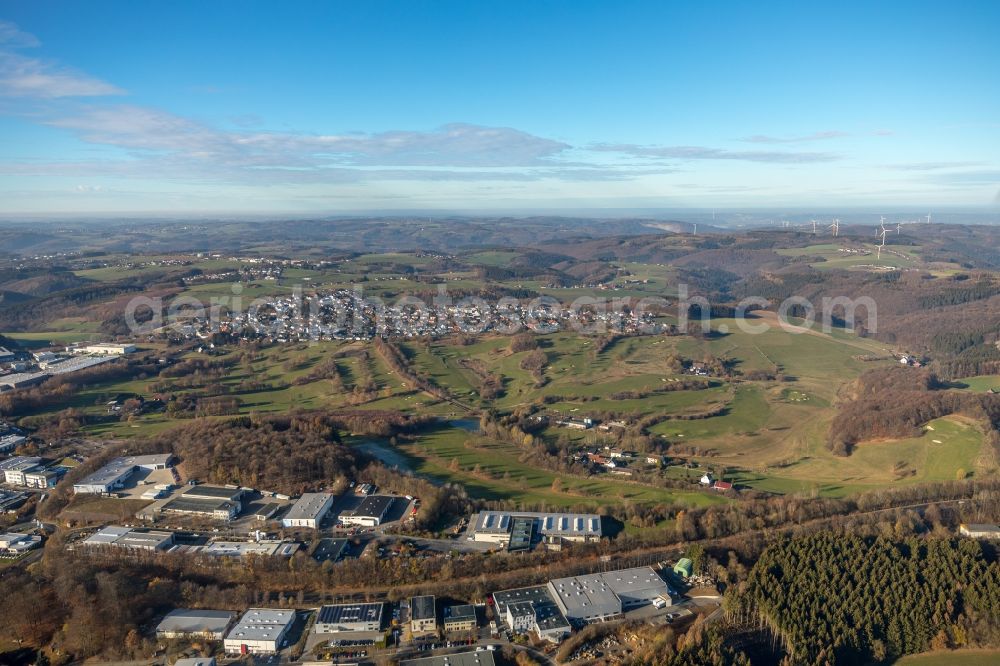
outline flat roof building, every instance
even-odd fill
[[[357,525],[369,527],[379,526],[385,519],[396,498],[391,496],[379,495],[368,495],[355,509],[343,512],[340,516],[340,522],[347,525]]]
[[[18,555],[38,547],[42,544],[42,537],[37,535],[33,535],[18,533],[4,533],[0,535],[0,552],[11,555]]]
[[[443,625],[446,632],[470,631],[475,630],[478,625],[476,611],[474,605],[464,604],[445,607],[443,614]]]
[[[994,524],[961,524],[959,528],[959,533],[964,536],[980,539],[1000,539],[1000,525]]]
[[[0,453],[9,453],[28,440],[25,436],[17,434],[7,434],[0,436]]]
[[[400,666],[497,666],[492,650],[479,650],[481,651],[466,652],[420,658],[400,661]]]
[[[569,621],[578,624],[608,621],[622,616],[625,612],[642,606],[651,605],[657,599],[671,600],[673,594],[666,582],[650,566],[564,578],[550,581],[547,588],[562,612]]]
[[[546,586],[534,586],[497,592],[492,595],[497,614],[506,624],[511,632],[520,634],[533,631],[544,639],[557,642],[572,631],[570,625]]]
[[[266,540],[253,542],[221,541],[215,541],[203,546],[192,546],[187,548],[186,552],[217,557],[228,557],[241,558],[253,555],[275,557],[290,557],[300,549],[300,543],[292,541]]]
[[[74,484],[74,492],[84,494],[108,494],[122,488],[131,476],[140,468],[150,470],[165,469],[171,466],[173,461],[173,454],[166,453],[114,458],[101,468]]]
[[[319,634],[349,632],[377,632],[383,629],[384,603],[357,603],[350,604],[325,605],[320,609],[313,630]]]
[[[135,550],[153,551],[158,550],[165,550],[174,544],[174,537],[173,532],[153,530],[135,529],[119,526],[108,526],[99,530],[95,534],[83,541],[82,545],[93,547],[103,547],[110,546]]]
[[[303,527],[317,529],[333,504],[334,495],[329,493],[305,493],[294,504],[282,520],[282,526],[287,527]]]
[[[238,516],[242,508],[241,499],[244,491],[238,488],[229,488],[218,486],[200,485],[191,487],[181,494],[175,497],[159,507],[158,511],[163,512],[193,515],[227,522]]]
[[[91,354],[115,356],[121,356],[136,352],[136,346],[131,344],[97,343],[73,348],[73,353],[86,354]]]
[[[198,637],[215,640],[222,640],[237,614],[230,611],[192,609],[180,608],[169,612],[158,625],[156,629],[157,638],[165,638]]]
[[[595,514],[571,514],[527,512],[482,511],[476,516],[473,534],[475,541],[494,543],[516,550],[527,548],[536,533],[544,539],[557,539],[562,541],[587,543],[598,541],[602,535],[601,517]]]
[[[248,610],[239,620],[224,640],[224,651],[229,654],[273,654],[278,652],[284,644],[285,638],[295,619],[295,611],[282,609],[261,609],[257,608]]]
[[[420,596],[412,597],[410,601],[410,612],[411,632],[418,633],[433,631],[437,630],[436,617],[436,608],[435,597],[431,595]]]
[[[0,462],[0,470],[4,482],[12,485],[25,486],[25,474],[36,471],[41,468],[42,459],[40,457],[28,456],[16,456]]]

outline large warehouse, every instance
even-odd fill
[[[526,538],[530,540],[533,534],[566,541],[587,543],[600,540],[602,534],[601,517],[595,514],[572,514],[521,512],[483,511],[477,515],[473,532],[475,541],[494,543],[504,546],[516,545],[518,549],[528,547],[523,542]]]
[[[351,604],[326,605],[321,608],[314,626],[314,632],[322,634],[348,632],[377,632],[382,630],[383,622],[384,603],[356,603]]]
[[[226,631],[234,619],[236,614],[230,611],[189,609],[181,608],[172,611],[166,615],[157,627],[156,634],[158,638],[165,638],[200,637],[215,640],[223,640]]]
[[[228,521],[236,517],[242,509],[241,499],[244,492],[239,489],[205,485],[193,486],[182,494],[173,498],[160,508],[162,512],[186,514],[208,518],[215,520]]]
[[[136,456],[114,458],[101,468],[78,482],[74,484],[74,492],[84,494],[109,494],[124,487],[129,478],[139,469],[155,470],[169,468],[174,460],[172,454],[151,454]]]
[[[295,619],[295,611],[280,609],[250,609],[243,615],[224,640],[224,651],[229,654],[273,654],[278,652],[283,645],[285,638]]]
[[[174,544],[174,533],[166,531],[136,529],[120,526],[108,526],[99,530],[93,535],[83,541],[82,545],[93,547],[111,546],[133,550],[165,550]]]
[[[595,622],[603,622],[621,617],[625,612],[640,607],[653,604],[656,599],[671,600],[673,593],[663,579],[650,566],[552,580],[547,584],[550,594],[568,620],[579,625]]]
[[[294,504],[282,520],[282,526],[287,527],[303,527],[317,529],[333,505],[334,495],[329,493],[305,493]]]

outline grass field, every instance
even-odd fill
[[[995,666],[1000,663],[1000,650],[961,650],[934,652],[907,656],[895,662],[893,666]]]
[[[602,476],[595,478],[585,478],[549,472],[523,458],[524,452],[511,445],[487,439],[452,426],[423,433],[413,442],[399,444],[398,451],[406,458],[408,469],[442,482],[460,483],[472,497],[491,500],[508,500],[525,506],[542,507],[589,507],[595,510],[601,506],[625,502],[640,503],[678,503],[691,506],[701,506],[727,501],[720,496],[696,491],[681,491],[656,488]]]
[[[965,390],[977,392],[985,392],[991,390],[1000,391],[1000,375],[982,375],[960,379],[955,383],[965,385]]]
[[[916,248],[912,246],[894,244],[894,240],[890,234],[887,238],[887,245],[883,247],[881,259],[877,258],[878,243],[874,240],[870,242],[846,241],[839,243],[822,243],[799,248],[778,249],[777,253],[785,256],[800,257],[816,257],[820,259],[809,265],[820,270],[884,267],[903,268],[912,267],[922,263]],[[851,249],[864,249],[868,254],[845,251]]]

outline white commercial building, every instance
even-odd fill
[[[17,555],[28,551],[41,545],[42,541],[42,536],[14,533],[5,533],[0,535],[0,551],[6,554]]]
[[[3,482],[13,485],[22,486],[26,486],[25,477],[25,473],[34,472],[40,468],[42,459],[39,457],[17,456],[0,462],[0,470],[3,476]]]
[[[250,609],[240,619],[224,640],[224,651],[229,654],[275,654],[283,647],[285,638],[295,619],[295,611],[280,609]]]
[[[282,520],[283,527],[305,527],[315,529],[319,527],[323,519],[333,505],[334,495],[327,493],[305,493],[298,499]]]
[[[342,524],[349,525],[358,525],[368,527],[374,527],[380,525],[385,519],[396,498],[391,496],[377,495],[371,495],[364,498],[357,508],[341,513],[339,519]]]
[[[72,352],[80,354],[90,354],[110,356],[121,356],[136,352],[136,346],[132,344],[99,343],[72,348]]]

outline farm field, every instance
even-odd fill
[[[982,650],[968,649],[966,650],[942,651],[907,656],[894,662],[894,666],[994,666],[1000,662],[1000,650]]]

